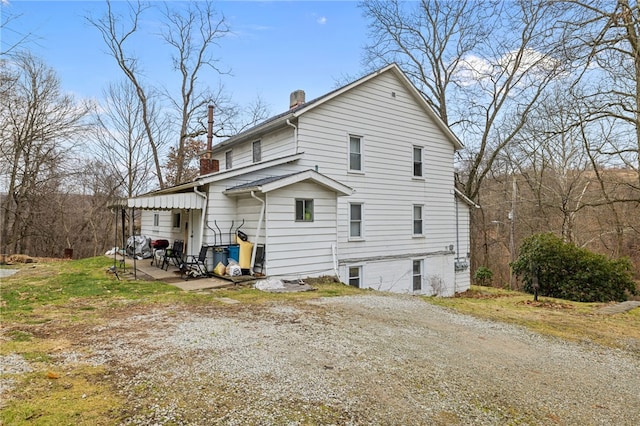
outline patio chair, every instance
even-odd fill
[[[181,269],[181,275],[183,275],[185,279],[189,279],[189,277],[196,277],[201,276],[205,277],[210,276],[210,272],[208,270],[206,266],[206,260],[209,247],[208,245],[203,245],[200,250],[198,256],[192,255],[187,255],[185,260]]]
[[[171,248],[167,248],[162,259],[161,269],[168,270],[169,263],[173,263],[178,268],[182,269],[183,262],[183,258],[184,240],[175,240]]]

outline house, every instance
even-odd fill
[[[404,293],[450,295],[469,289],[469,211],[474,204],[454,188],[454,153],[463,145],[440,119],[396,64],[392,64],[307,103],[303,90],[293,91],[289,110],[214,146],[209,135],[208,151],[201,161],[201,175],[193,181],[127,200],[129,206],[142,210],[141,233],[153,239],[184,240],[189,254],[197,254],[202,244],[218,246],[235,243],[236,230],[240,229],[252,244],[248,267],[251,274],[256,256],[265,253],[261,272],[271,277],[298,278],[331,275],[353,286]]]

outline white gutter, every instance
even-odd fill
[[[289,119],[287,119],[286,122],[286,124],[294,128],[294,154],[297,154],[298,152],[298,127],[291,123]]]
[[[204,205],[203,206],[202,211],[201,224],[199,232],[199,237],[200,245],[202,246],[204,242],[203,240],[204,236],[204,227],[206,222],[206,218],[208,203],[208,196],[204,193],[200,191],[199,191],[197,187],[193,187],[194,193],[195,193],[203,198]]]
[[[254,266],[258,243],[258,239],[262,225],[262,223],[264,216],[266,205],[265,201],[256,196],[254,191],[251,191],[251,197],[259,201],[262,205],[259,219],[254,240],[255,242],[253,246],[252,251],[250,273],[252,276],[254,273],[253,268]]]

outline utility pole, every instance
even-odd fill
[[[514,174],[513,178],[511,210],[509,214],[510,224],[510,239],[509,250],[510,254],[509,277],[509,287],[512,291],[514,287],[514,277],[512,264],[515,260],[515,231],[516,209],[516,203],[517,191],[516,178]]]

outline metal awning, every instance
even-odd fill
[[[179,209],[202,209],[204,200],[202,197],[193,192],[186,193],[182,193],[168,194],[152,196],[129,198],[127,204],[129,208],[148,209],[156,210]]]

